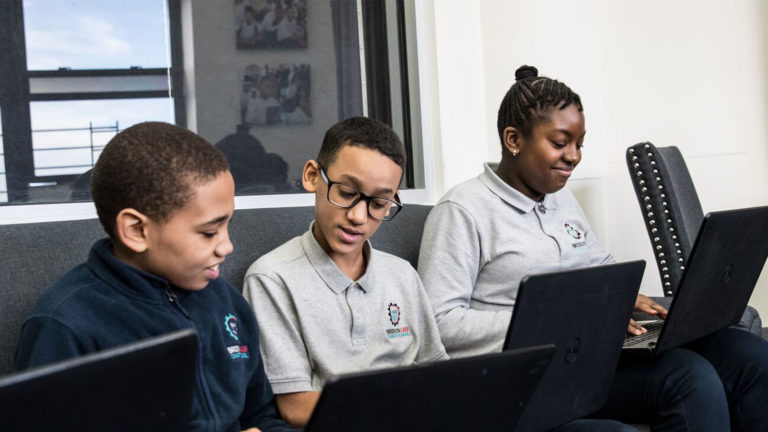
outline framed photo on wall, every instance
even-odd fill
[[[245,66],[242,71],[241,78],[242,89],[240,107],[241,123],[252,125],[274,125],[307,124],[312,122],[310,87],[310,66],[306,63],[300,64],[281,64],[276,66],[264,64],[256,64]]]
[[[294,49],[307,47],[307,13],[306,0],[234,0],[236,45],[238,49],[244,50],[261,49]]]

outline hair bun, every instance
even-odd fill
[[[524,80],[522,79],[537,77],[538,75],[538,69],[532,66],[524,65],[518,68],[515,73],[515,77],[517,81]]]

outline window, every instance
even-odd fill
[[[188,103],[190,124],[199,134],[222,149],[229,157],[238,195],[281,194],[303,192],[300,182],[302,169],[307,160],[317,156],[325,131],[339,120],[353,116],[366,115],[391,124],[408,146],[410,166],[402,187],[419,187],[421,181],[414,173],[411,126],[410,94],[405,32],[410,3],[401,1],[297,0],[231,0],[233,19],[223,16],[221,3],[191,2],[192,36],[185,39],[184,59],[190,59],[188,41],[193,39],[195,47],[204,45],[204,49],[194,51],[194,79],[187,80],[189,87],[194,88],[196,103]],[[302,42],[281,47],[276,35],[258,29],[268,27],[282,11],[295,9]],[[247,25],[254,26],[255,30],[243,30]]]
[[[6,67],[0,66],[0,102],[4,112],[5,174],[8,183],[7,192],[0,200],[11,203],[38,203],[89,200],[89,172],[104,145],[118,131],[138,122],[149,120],[184,123],[175,113],[180,101],[171,94],[172,59],[169,32],[174,1],[135,0],[127,12],[119,2],[50,0],[44,2],[12,0],[0,3],[0,27],[5,44],[0,44],[0,54]]]
[[[35,178],[45,178],[53,176],[79,175],[91,168],[97,159],[101,150],[118,131],[132,125],[149,119],[173,122],[172,106],[165,97],[152,99],[125,99],[77,100],[30,102],[30,108]]]
[[[14,204],[71,202],[89,199],[89,172],[105,145],[115,133],[141,121],[160,120],[189,127],[225,152],[232,167],[238,195],[282,194],[300,192],[300,174],[305,161],[317,155],[325,130],[340,119],[365,114],[391,124],[405,142],[410,157],[403,188],[423,187],[421,147],[411,130],[419,115],[413,104],[418,96],[412,85],[415,63],[411,61],[415,41],[406,39],[406,30],[413,22],[412,1],[395,0],[226,0],[218,2],[183,0],[136,0],[128,8],[120,2],[51,0],[45,2],[11,0],[0,2],[0,41],[16,41],[0,45],[0,103],[4,146],[0,187],[0,203]]]

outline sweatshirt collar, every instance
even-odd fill
[[[533,210],[537,204],[541,204],[547,210],[557,209],[556,200],[551,194],[546,194],[540,203],[533,200],[509,185],[496,174],[495,169],[499,164],[484,163],[484,171],[477,177],[491,192],[507,203],[524,213],[527,213]]]
[[[159,276],[138,269],[118,259],[112,252],[112,239],[106,238],[96,242],[91,249],[87,262],[88,267],[93,271],[95,275],[126,295],[150,303],[158,303],[167,302],[167,293],[171,286],[167,280]],[[179,294],[184,290],[174,289],[174,294]]]

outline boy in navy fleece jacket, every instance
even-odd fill
[[[105,148],[93,170],[92,183],[93,199],[101,222],[109,237],[94,244],[86,262],[67,273],[43,294],[23,326],[15,364],[19,370],[77,356],[185,328],[193,328],[198,332],[200,343],[196,384],[187,430],[199,431],[284,431],[289,429],[276,415],[271,387],[265,376],[259,349],[258,328],[251,309],[239,293],[227,282],[218,278],[220,264],[233,249],[228,234],[228,224],[234,210],[234,184],[225,157],[213,146],[192,132],[170,124],[152,122],[135,125],[116,135]]]

